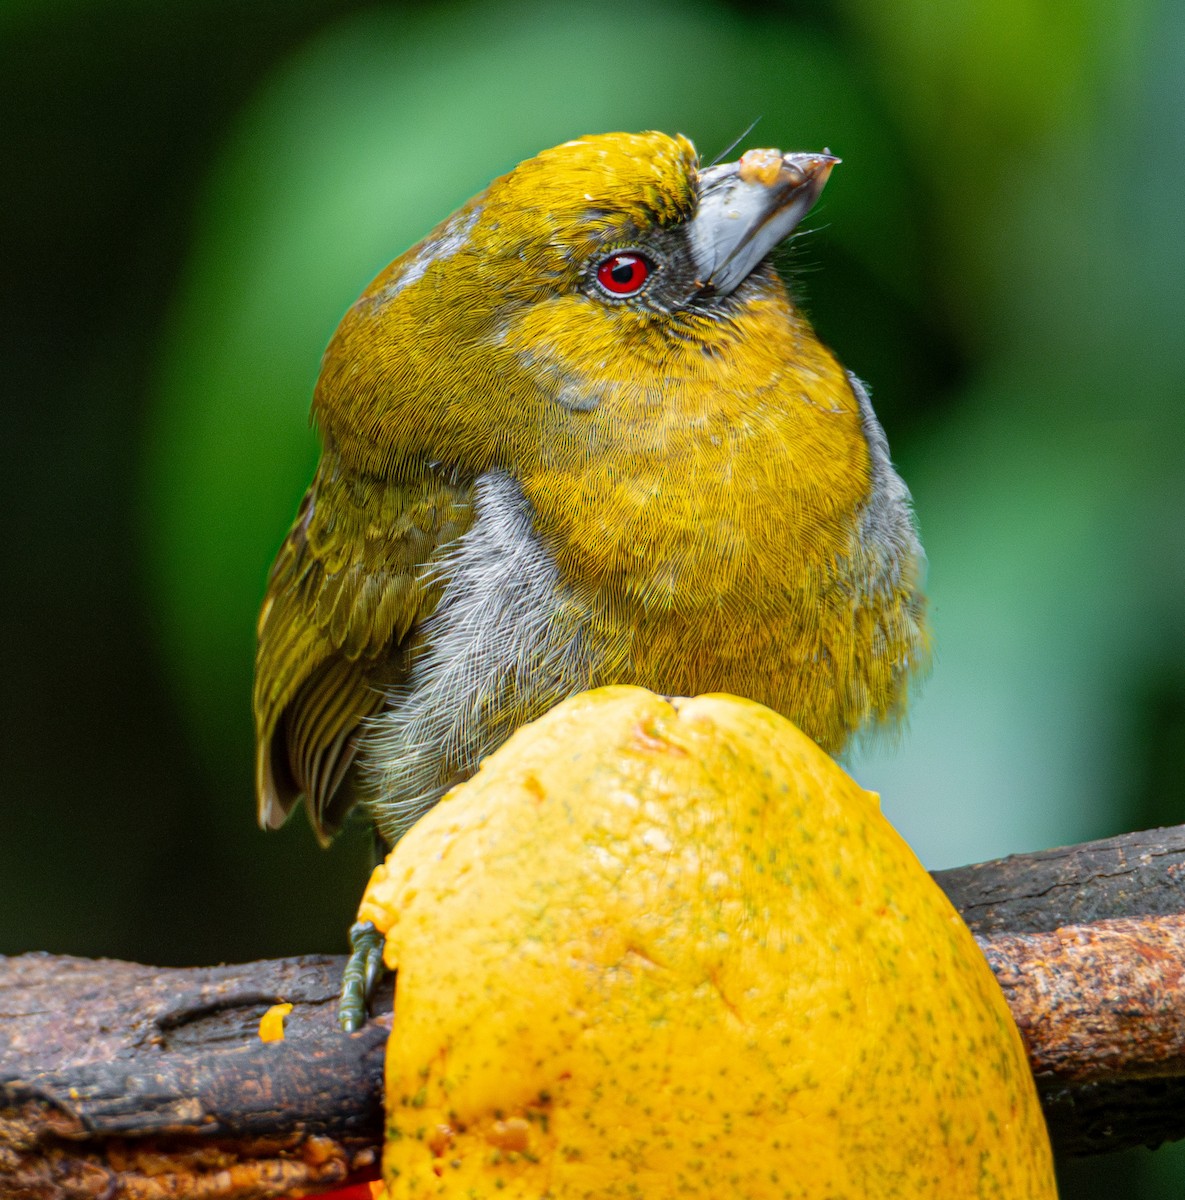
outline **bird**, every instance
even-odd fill
[[[827,752],[838,756],[860,730],[895,726],[929,657],[923,556],[908,489],[896,471],[866,388],[819,339],[771,260],[812,208],[839,159],[829,153],[750,149],[735,161],[704,166],[688,138],[652,132],[585,136],[541,152],[499,177],[383,270],[345,314],[324,355],[311,410],[323,444],[315,475],[269,575],[259,619],[254,691],[258,821],[277,829],[302,800],[318,838],[327,844],[357,803],[389,846],[517,729],[572,694],[607,684],[639,685],[665,695],[731,692],[783,713]]]

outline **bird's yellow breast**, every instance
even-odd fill
[[[870,652],[876,620],[860,635],[857,599],[846,580],[870,486],[870,457],[857,398],[842,367],[795,312],[780,287],[771,285],[727,322],[684,322],[675,338],[635,321],[624,333],[619,313],[608,313],[599,337],[582,310],[579,320],[565,321],[563,298],[539,308],[503,336],[561,401],[554,405],[554,427],[517,466],[538,535],[554,556],[591,647],[597,680],[627,681],[673,693],[710,689],[751,696],[790,714],[827,747],[838,748],[869,709],[888,706],[889,679],[880,695],[853,695],[851,657]]]
[[[519,479],[536,515],[536,527],[568,578],[595,583],[659,609],[693,614],[742,599],[755,604],[832,574],[836,559],[847,552],[855,515],[869,492],[869,457],[858,404],[843,369],[792,310],[783,293],[773,290],[750,302],[729,322],[689,323],[678,337],[660,337],[640,328],[624,338],[616,314],[610,313],[591,339],[588,318],[565,324],[562,299],[533,313],[505,336],[508,344],[521,344],[535,371],[561,398],[552,417],[557,427],[519,463]],[[554,332],[546,339],[535,323]]]

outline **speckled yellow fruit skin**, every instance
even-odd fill
[[[394,1029],[388,1045],[385,1180],[389,1197],[613,1198],[910,1198],[1038,1200],[1056,1195],[1047,1134],[1019,1035],[986,962],[953,908],[867,794],[793,725],[760,705],[719,694],[671,702],[640,689],[613,686],[575,697],[520,732],[416,825],[374,875],[359,913],[386,931],[386,962],[398,968]]]

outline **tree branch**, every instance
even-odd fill
[[[34,954],[0,960],[0,1200],[194,1197],[198,1200],[249,1200],[323,1188],[375,1171],[382,1129],[382,1060],[391,1019],[389,987],[381,987],[375,1016],[360,1033],[346,1037],[336,1026],[336,1001],[342,958],[312,957],[183,970]],[[1025,1038],[1056,1148],[1063,1155],[1093,1154],[1185,1136],[1185,835],[1185,825],[935,874],[975,931]],[[268,1006],[284,999],[294,1005],[283,1042],[263,1044],[257,1023]]]
[[[932,873],[975,934],[1043,932],[1065,926],[1123,917],[1176,915],[1185,912],[1185,824],[995,860]]]

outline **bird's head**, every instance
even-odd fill
[[[384,471],[426,458],[475,468],[513,466],[525,457],[607,436],[605,424],[653,425],[662,399],[686,384],[718,391],[743,374],[751,384],[783,363],[786,348],[777,337],[761,336],[762,322],[786,328],[793,309],[768,259],[812,207],[837,160],[831,155],[752,150],[736,161],[701,169],[694,146],[683,136],[617,133],[578,139],[545,151],[495,181],[381,273],[347,314],[327,352],[314,409],[327,436],[361,466]]]

